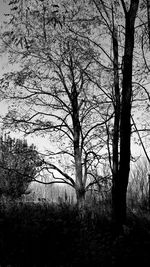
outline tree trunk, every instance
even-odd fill
[[[78,151],[78,157],[76,154],[75,158],[75,162],[76,176],[76,185],[75,189],[76,191],[77,205],[80,210],[84,209],[85,203],[85,185],[83,184],[82,165],[80,151]]]
[[[129,11],[125,10],[125,44],[123,61],[123,68],[122,73],[123,77],[122,84],[122,97],[120,117],[120,161],[119,174],[113,186],[112,196],[113,204],[113,213],[116,225],[118,229],[121,229],[122,225],[126,223],[126,196],[130,167],[130,146],[131,124],[130,120],[131,116],[131,112],[132,90],[132,64],[133,60],[134,38],[134,28],[136,16],[138,8],[139,0],[132,0],[131,2]]]
[[[75,82],[73,84],[71,97],[72,109],[72,115],[73,127],[74,137],[73,135],[74,141],[73,139],[74,147],[74,151],[75,169],[75,174],[76,180],[75,182],[76,186],[75,186],[77,201],[77,205],[81,212],[82,214],[82,208],[84,211],[85,201],[85,185],[83,180],[82,163],[82,152],[80,144],[81,133],[81,129],[79,115],[79,114],[78,95]]]
[[[85,205],[85,192],[84,188],[78,188],[77,186],[76,190],[77,204],[77,205],[80,210],[84,209]]]
[[[115,217],[116,212],[113,211],[115,211],[116,201],[115,202],[116,194],[116,184],[118,183],[118,179],[119,161],[118,162],[119,153],[118,148],[119,144],[119,140],[120,122],[120,95],[119,80],[119,76],[118,57],[118,33],[117,28],[114,24],[115,22],[113,21],[113,32],[112,36],[113,42],[113,49],[114,61],[113,65],[114,71],[114,104],[113,102],[114,107],[114,111],[115,115],[114,120],[113,142],[113,166],[112,173],[113,177],[112,194],[112,204],[113,216],[113,220],[115,220],[114,215]]]
[[[148,207],[150,213],[150,174],[148,174]]]

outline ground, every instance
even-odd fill
[[[115,237],[113,236],[112,225],[109,215],[101,215],[91,216],[91,212],[87,211],[84,219],[81,219],[79,212],[75,207],[63,205],[31,204],[24,204],[20,205],[13,205],[2,210],[0,221],[0,267],[21,267],[25,266],[44,267],[50,266],[55,267],[62,267],[93,266],[91,267],[117,266],[142,264],[144,266],[148,266],[150,259],[150,222],[148,217],[130,214],[128,221],[128,225],[122,235]]]

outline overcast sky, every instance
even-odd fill
[[[2,16],[3,16],[6,11],[7,13],[8,8],[8,4],[6,3],[9,1],[5,0],[0,0],[0,13],[1,19],[3,19]]]
[[[5,17],[4,14],[6,14],[8,12],[9,8],[8,3],[7,5],[8,0],[0,0],[0,26],[2,26],[3,21]],[[5,55],[1,56],[0,54],[0,76],[1,76],[3,72],[4,72],[7,67],[7,59]]]
[[[8,1],[9,0],[0,0],[0,28],[1,28],[3,21],[5,17],[4,14],[6,14],[8,12],[9,8],[8,3],[7,5]],[[7,71],[8,68],[7,59],[6,55],[0,55],[0,78],[4,72]],[[2,102],[4,101],[0,102],[0,113],[1,115],[5,114],[5,113],[7,110],[7,108],[4,102]]]

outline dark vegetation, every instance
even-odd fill
[[[24,194],[29,194],[28,188],[30,184],[36,175],[37,173],[37,168],[39,161],[39,156],[36,150],[34,145],[28,145],[26,140],[16,139],[6,135],[1,135],[0,138],[0,197],[3,195],[12,199],[20,198]]]
[[[76,206],[63,203],[56,204],[40,203],[23,203],[11,202],[8,204],[1,204],[0,233],[0,266],[11,266],[15,267],[28,266],[61,266],[65,267],[78,266],[119,266],[137,264],[149,265],[150,257],[149,251],[150,243],[150,217],[147,212],[146,216],[138,210],[136,214],[128,210],[128,226],[124,228],[124,233],[117,236],[113,234],[111,219],[110,215],[105,209],[105,212],[100,209],[87,209],[82,219]]]

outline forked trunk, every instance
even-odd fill
[[[113,204],[113,215],[116,225],[119,231],[121,229],[122,225],[126,223],[126,197],[128,182],[130,167],[130,150],[131,128],[131,112],[132,90],[132,65],[133,59],[134,39],[135,21],[139,4],[139,0],[131,0],[130,8],[131,9],[127,10],[124,4],[125,20],[125,44],[123,62],[122,76],[123,74],[122,87],[121,107],[120,116],[120,162],[119,171],[113,178],[112,198]],[[124,3],[124,1],[121,2]]]

